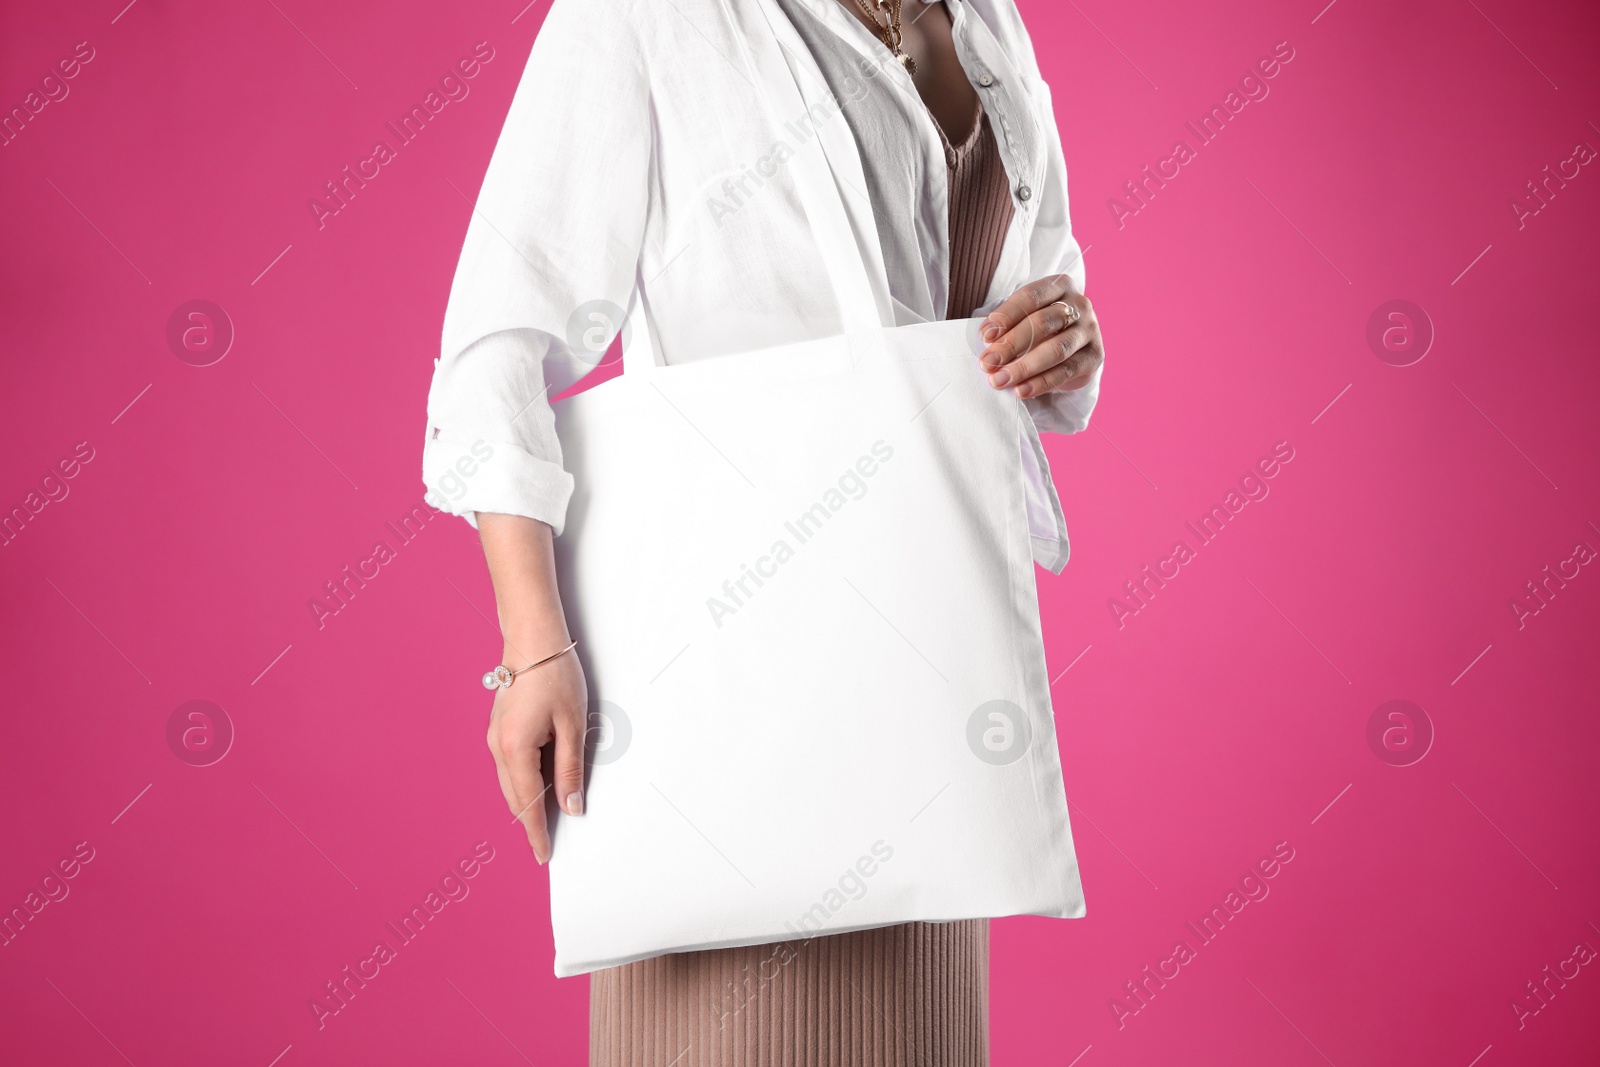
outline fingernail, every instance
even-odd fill
[[[583,811],[583,798],[581,792],[572,792],[567,799],[567,809],[569,814],[574,815],[581,815]]]
[[[1026,398],[1030,395],[1032,388],[1029,384],[1025,383],[1015,388],[1015,394],[1020,398]]]
[[[1002,369],[991,375],[991,384],[996,388],[1004,388],[1010,381],[1010,376],[1008,371]]]
[[[986,342],[992,342],[1000,336],[1001,330],[999,325],[991,320],[986,320],[980,328],[980,334]]]

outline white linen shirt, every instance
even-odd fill
[[[549,399],[591,371],[620,327],[626,359],[674,364],[838,334],[846,329],[896,325],[897,317],[857,145],[840,112],[852,99],[836,97],[776,0],[554,0],[527,62],[479,193],[451,289],[429,395],[423,473],[430,503],[476,524],[476,511],[525,515],[562,530],[571,489]],[[1082,291],[1086,272],[1069,221],[1065,165],[1050,98],[1013,0],[912,0],[949,3],[956,52],[995,129],[1016,207],[982,315],[1029,280],[1065,272]],[[911,110],[928,157],[925,212],[938,240],[924,242],[931,285],[948,279],[947,207],[942,142],[930,113]],[[858,52],[863,90],[876,77],[917,98],[910,76],[836,0],[800,0]],[[1024,401],[1040,431],[1071,433],[1085,428],[1100,391],[1098,370],[1087,387]],[[848,279],[826,264],[841,244],[852,244],[863,269]],[[877,310],[875,323],[849,313],[863,302]],[[871,295],[842,290],[855,280]]]

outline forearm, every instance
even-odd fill
[[[504,640],[504,663],[515,669],[559,651],[571,641],[561,604],[553,556],[553,533],[549,524],[523,516],[479,512],[476,519],[494,589],[500,627]]]

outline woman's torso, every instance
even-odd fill
[[[639,5],[633,10],[651,21],[638,35],[649,43],[649,107],[634,135],[652,139],[652,154],[635,285],[647,336],[634,327],[632,342],[648,344],[656,361],[670,364],[830,335],[845,328],[830,267],[817,245],[832,238],[819,231],[799,184],[811,181],[810,195],[841,200],[884,326],[944,317],[948,307],[949,241],[943,140],[903,68],[832,0],[782,0],[856,33],[831,50],[845,64],[822,70],[793,25],[765,28],[760,3]],[[1040,219],[1050,148],[1041,121],[1042,85],[1030,71],[1025,34],[1009,0],[952,0],[954,45],[988,116],[1014,216],[1001,238],[989,293],[1008,291],[1060,263],[1072,240],[1062,203],[1051,208],[1061,217]],[[886,124],[897,129],[902,148],[887,165],[903,173],[882,173],[877,153],[861,153],[857,143],[882,138]],[[758,99],[772,91],[771,64],[786,64],[804,99],[774,100],[770,111]],[[820,189],[796,157],[821,148],[832,181]],[[571,278],[569,306],[578,306],[597,285]],[[831,68],[843,91],[833,92],[826,79]],[[777,48],[761,51],[776,30]],[[871,111],[853,105],[870,97]]]

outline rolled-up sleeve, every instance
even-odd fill
[[[548,347],[539,334],[528,330],[507,330],[484,336],[451,360],[440,359],[429,396],[430,426],[423,456],[423,478],[431,505],[462,516],[476,528],[476,511],[521,515],[544,521],[559,533],[574,483],[564,466],[543,379],[543,360]]]
[[[1064,154],[1053,110],[1050,88],[1039,73],[1029,44],[1027,59],[1040,100],[1038,117],[1046,141],[1046,174],[1031,245],[1036,278],[1065,273],[1079,292],[1086,292],[1086,272],[1083,254],[1071,225]],[[1056,391],[1023,401],[1040,432],[1075,433],[1086,429],[1099,395],[1103,363],[1082,388],[1068,392]]]
[[[428,398],[422,473],[429,503],[477,525],[477,512],[517,514],[544,521],[560,534],[574,483],[564,467],[550,399],[592,370],[597,359],[595,321],[609,322],[608,344],[634,285],[647,207],[650,152],[649,74],[640,42],[635,0],[555,0],[529,55],[474,206],[451,288]]]

